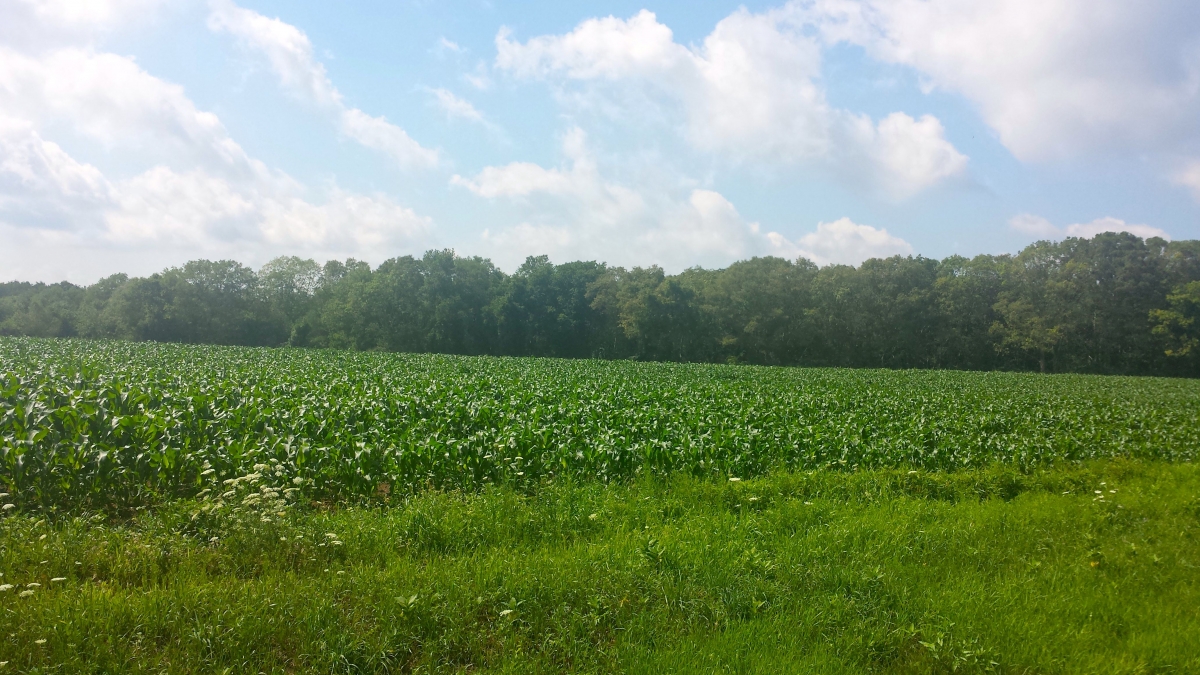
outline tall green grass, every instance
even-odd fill
[[[913,470],[783,471],[741,482],[677,475],[610,485],[565,479],[540,487],[536,495],[508,486],[393,497],[390,505],[337,507],[288,498],[261,498],[246,507],[214,508],[210,501],[180,500],[120,521],[103,515],[10,515],[0,519],[0,582],[11,585],[0,596],[0,672],[296,673],[501,672],[765,673],[821,672],[1200,673],[1200,539],[1200,472],[1194,464],[1138,460],[1100,460],[1029,471],[1006,466],[946,473]],[[259,489],[247,483],[236,487],[240,496]]]

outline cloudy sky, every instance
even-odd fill
[[[1032,241],[1114,230],[1178,239],[1200,238],[1200,3],[1190,0],[804,0],[737,4],[707,0],[572,2],[481,0],[340,0],[0,0],[0,278],[87,283],[117,271],[145,274],[195,258],[233,258],[256,267],[276,255],[382,260],[439,247],[489,257],[510,272],[528,255],[547,254],[556,262],[588,258],[621,265],[720,266],[754,255],[801,256],[825,265],[899,253],[938,256],[1014,252]]]

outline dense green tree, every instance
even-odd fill
[[[76,310],[84,294],[84,290],[67,282],[55,284],[36,284],[20,283],[6,284],[0,295],[0,335],[26,335],[42,337],[72,337],[77,335]]]
[[[588,297],[589,288],[606,272],[606,266],[593,262],[574,262],[556,266],[545,256],[528,258],[503,287],[504,291],[493,306],[496,317],[500,353],[515,355],[541,355],[576,358],[592,356],[598,346],[599,316]]]
[[[1130,234],[1102,234],[1092,238],[1035,243],[1014,256],[950,257],[942,261],[910,256],[868,260],[856,268],[766,257],[737,262],[725,269],[692,268],[674,276],[657,267],[626,269],[593,262],[551,263],[546,256],[530,257],[510,276],[480,257],[460,257],[448,249],[389,259],[377,268],[356,259],[319,263],[296,257],[276,257],[257,272],[233,261],[195,261],[141,279],[116,274],[85,288],[69,284],[0,283],[0,334],[405,351],[896,368],[1032,369],[1046,371],[1200,376],[1200,241],[1142,240]]]
[[[1153,324],[1152,332],[1156,335],[1162,337],[1165,344],[1164,352],[1168,357],[1180,359],[1195,357],[1200,350],[1200,281],[1193,281],[1177,289],[1166,297],[1170,308],[1151,310],[1150,317]]]
[[[995,368],[1000,364],[989,328],[998,320],[996,305],[1004,277],[1005,266],[1009,260],[1008,256],[997,257],[982,255],[969,260],[960,256],[949,257],[940,263],[933,288],[936,321],[933,330],[933,340],[928,347],[928,365],[937,368],[955,367],[963,369],[980,370]]]
[[[695,292],[675,278],[668,277],[660,267],[626,269],[609,267],[589,288],[592,308],[606,315],[609,324],[606,331],[613,341],[610,357],[631,357],[649,360],[678,361],[690,360],[702,347],[701,315],[693,301]]]
[[[313,308],[313,296],[323,283],[323,268],[313,260],[300,258],[293,256],[285,256],[273,259],[262,267],[258,274],[258,287],[263,299],[268,303],[272,310],[286,318],[289,328],[298,324]]]

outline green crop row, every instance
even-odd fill
[[[812,369],[367,353],[0,338],[0,488],[17,508],[127,507],[174,497],[231,493],[225,482],[252,474],[262,486],[298,488],[311,498],[385,498],[430,486],[471,488],[490,483],[529,485],[553,477],[609,481],[650,473],[746,477],[779,467],[795,469],[890,467],[953,470],[1000,463],[1022,467],[1108,456],[1193,460],[1200,445],[1200,381],[1146,378],[927,371]]]

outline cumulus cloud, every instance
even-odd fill
[[[383,117],[373,117],[356,108],[342,109],[339,127],[343,134],[365,146],[386,153],[403,166],[433,166],[439,163],[438,152],[423,147],[402,129],[390,123]]]
[[[230,33],[245,47],[263,55],[283,86],[297,95],[336,112],[341,133],[365,146],[389,155],[400,165],[408,167],[429,167],[439,164],[438,151],[423,147],[401,128],[389,122],[383,116],[373,116],[345,104],[342,95],[330,80],[324,67],[315,57],[313,47],[307,35],[297,27],[238,6],[230,0],[211,0],[208,24],[212,31]]]
[[[465,178],[459,175],[454,175],[451,180],[452,184],[465,187],[477,195],[488,198],[501,197],[521,197],[536,193],[557,194],[561,195],[579,191],[586,184],[577,182],[571,172],[555,169],[547,169],[533,163],[523,162],[515,162],[504,166],[484,168],[475,178]]]
[[[232,138],[215,114],[197,109],[180,86],[163,81],[149,74],[130,58],[108,53],[96,53],[89,49],[64,48],[42,56],[32,56],[0,47],[0,112],[14,118],[62,123],[74,131],[108,146],[140,151],[155,155],[160,160],[178,159],[189,161],[218,163],[230,167],[260,171]]]
[[[727,198],[713,190],[691,187],[670,187],[653,181],[627,186],[604,177],[581,129],[574,129],[563,137],[564,165],[552,169],[525,162],[485,168],[473,177],[454,176],[452,182],[484,198],[504,199],[527,208],[529,219],[514,226],[484,232],[483,241],[501,265],[514,266],[529,253],[546,253],[557,259],[598,259],[627,266],[658,264],[675,271],[692,265],[721,266],[754,255],[802,256],[821,264],[857,264],[868,258],[912,253],[911,245],[885,231],[843,220],[820,224],[816,231],[793,242],[777,232],[763,232],[759,224],[745,220]]]
[[[1138,3],[1125,0],[1008,0],[1004,2],[979,2],[975,0],[794,0],[784,9],[794,23],[815,25],[827,44],[844,41],[863,46],[875,59],[914,67],[928,88],[960,93],[973,102],[1007,148],[1021,160],[1057,159],[1106,149],[1173,150],[1183,137],[1194,143],[1199,135],[1194,121],[1200,113],[1200,5],[1190,0]]]
[[[580,198],[575,208],[568,209],[571,219],[569,225],[553,221],[523,222],[511,227],[483,231],[482,240],[498,264],[512,268],[530,253],[543,253],[560,260],[589,259],[630,266],[647,266],[656,264],[674,272],[693,265],[723,266],[765,248],[757,236],[757,226],[744,221],[730,202],[716,191],[696,189],[682,199],[647,200],[631,191],[606,185],[588,198]]]
[[[903,113],[896,112],[889,115],[874,126],[866,116],[859,118],[855,130],[859,142],[855,145],[866,153],[868,161],[852,168],[859,171],[874,171],[877,183],[888,194],[897,198],[904,198],[932,187],[944,180],[963,173],[969,160],[944,138],[944,128],[938,119],[930,115],[915,119]]]
[[[1170,240],[1170,236],[1162,229],[1142,224],[1129,224],[1122,220],[1111,217],[1104,217],[1092,221],[1088,223],[1068,225],[1065,229],[1066,235],[1072,237],[1090,238],[1101,233],[1129,233],[1145,239],[1156,237]]]
[[[563,153],[570,162],[570,167],[561,169],[554,168],[548,169],[534,163],[515,162],[502,166],[486,167],[473,178],[454,175],[451,179],[452,184],[464,187],[481,197],[526,197],[533,194],[570,195],[581,197],[605,188],[599,177],[595,163],[586,146],[586,134],[577,126],[566,133],[562,141]]]
[[[44,23],[68,26],[85,26],[93,28],[107,28],[136,14],[142,14],[162,4],[162,0],[13,0],[8,9],[16,15],[26,15],[36,17]]]
[[[306,191],[293,182],[235,180],[198,167],[182,173],[160,165],[127,179],[111,180],[95,167],[73,159],[56,144],[43,139],[29,124],[0,120],[0,222],[14,228],[59,232],[61,242],[122,246],[164,245],[214,251],[240,250],[267,245],[300,252],[375,257],[386,248],[412,250],[432,241],[432,222],[380,195],[357,195],[333,187],[317,204],[306,198]]]
[[[1052,238],[1061,234],[1060,229],[1052,224],[1049,220],[1043,217],[1025,213],[1013,217],[1009,222],[1010,228],[1018,232],[1031,235],[1042,238]]]
[[[856,266],[871,258],[885,258],[897,255],[911,255],[914,251],[912,246],[904,240],[889,234],[887,230],[854,223],[848,218],[844,217],[832,222],[818,224],[816,231],[807,234],[793,242],[774,232],[766,235],[776,254],[787,258],[803,257],[821,266],[835,264]]]
[[[821,43],[781,10],[756,15],[742,8],[721,21],[697,48],[677,44],[671,30],[647,10],[626,20],[613,17],[586,20],[567,34],[540,36],[519,43],[503,28],[496,37],[496,68],[518,78],[582,84],[598,89],[644,89],[651,100],[679,109],[684,117],[687,139],[694,148],[734,159],[791,162],[816,162],[835,167],[852,180],[865,180],[893,196],[904,197],[963,172],[968,160],[947,141],[940,121],[927,116],[918,120],[898,112],[875,124],[869,118],[831,107],[817,82],[821,71]]]
[[[43,51],[60,47],[65,44],[85,42],[131,22],[145,20],[155,14],[159,6],[166,3],[161,0],[6,0],[3,9],[3,19],[0,23],[0,42],[26,50]]]
[[[0,117],[0,220],[11,220],[33,227],[57,230],[68,224],[92,216],[97,208],[112,201],[111,188],[102,173],[94,167],[77,161],[71,157],[57,144],[42,138],[30,122]]]
[[[503,199],[519,207],[527,219],[512,226],[485,230],[481,241],[500,265],[513,267],[530,253],[545,253],[557,259],[597,259],[624,265],[659,265],[676,270],[695,264],[724,265],[764,248],[767,241],[758,235],[758,225],[744,221],[730,202],[715,191],[659,184],[631,187],[604,177],[583,131],[575,127],[562,138],[563,166],[551,168],[524,162],[486,168],[472,177],[454,176],[451,182],[487,199]]]
[[[1064,228],[1059,228],[1045,218],[1027,213],[1016,216],[1009,221],[1009,227],[1015,231],[1045,239],[1059,239],[1065,237],[1091,238],[1100,233],[1129,233],[1145,239],[1156,237],[1171,240],[1170,236],[1162,229],[1143,224],[1131,224],[1119,219],[1111,217],[1099,218],[1088,223],[1069,224]]]
[[[106,266],[122,259],[125,271],[148,273],[166,264],[200,256],[233,257],[255,264],[283,251],[329,258],[350,255],[371,259],[399,252],[415,252],[433,243],[432,222],[381,194],[354,194],[331,185],[314,191],[246,154],[214,113],[199,109],[180,86],[154,77],[130,58],[75,45],[24,50],[0,45],[0,240],[0,268],[33,279],[67,278],[86,282],[114,269]],[[411,150],[386,122],[364,116],[346,121],[349,131],[400,154]],[[109,173],[72,155],[57,138],[60,134],[78,143],[120,151],[124,173]],[[61,21],[99,20],[100,4],[79,3],[79,16],[67,14]],[[30,8],[52,7],[56,3],[25,3]]]

